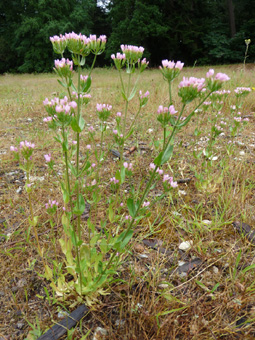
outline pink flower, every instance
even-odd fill
[[[119,179],[118,181],[115,177],[111,177],[113,178],[110,178],[110,182],[113,182],[115,184],[119,183]]]
[[[140,89],[139,94],[139,95],[141,99],[144,98],[145,98],[149,96],[149,91],[146,91],[143,95],[141,90]]]
[[[75,101],[71,101],[69,104],[70,106],[71,107],[75,109],[77,107],[77,103]]]
[[[214,74],[214,69],[209,69],[210,70],[206,73],[206,77],[208,78],[211,78]]]
[[[167,181],[171,181],[174,179],[167,174],[163,176],[163,182]]]
[[[224,82],[230,80],[230,79],[226,74],[222,73],[217,73],[215,76],[215,80],[220,80],[218,81]]]
[[[169,108],[169,112],[172,116],[173,115],[176,113],[177,113],[177,112],[172,104],[171,106],[170,104]]]
[[[16,147],[12,146],[10,146],[10,151],[12,151],[17,152],[18,150]]]
[[[96,108],[98,112],[102,112],[103,110],[106,111],[110,111],[112,108],[112,106],[108,104],[98,104],[97,103]]]
[[[91,149],[91,145],[87,145],[86,147],[89,151]]]
[[[162,175],[163,174],[163,170],[158,168],[156,172],[160,175]]]
[[[91,183],[92,187],[93,186],[97,184],[97,181],[94,179]]]
[[[176,68],[180,70],[182,70],[182,69],[184,65],[185,64],[179,61],[177,61],[175,65],[175,69]]]
[[[150,163],[150,169],[153,169],[153,171],[156,167],[157,166],[153,163]]]
[[[170,184],[173,188],[176,188],[178,186],[177,182],[175,182],[171,181]]]
[[[123,165],[125,168],[128,168],[128,163],[126,162],[124,162]]]
[[[122,113],[121,112],[117,112],[116,116],[117,115],[119,117],[121,117]]]
[[[118,132],[115,128],[113,131],[113,134],[117,135]]]
[[[142,206],[144,207],[148,207],[150,204],[150,202],[148,201],[146,202],[144,202]]]
[[[45,155],[44,156],[46,163],[49,163],[51,160],[51,154],[50,153]]]

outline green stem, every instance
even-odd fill
[[[76,164],[77,178],[76,176],[77,184],[77,190],[76,194],[77,202],[77,207],[79,211],[80,206],[79,201],[80,185],[79,176],[78,176],[79,172],[79,160],[80,140],[80,134],[81,133],[77,132],[77,147],[76,160]],[[78,72],[78,94],[77,113],[77,123],[79,124],[80,117],[81,113],[81,100],[80,95],[81,97],[80,88],[80,80],[81,70],[80,61],[79,59]],[[81,236],[80,219],[80,215],[78,215],[77,220],[77,227],[78,239],[81,240]]]
[[[169,106],[172,105],[172,94],[171,83],[173,82],[169,81],[168,83],[169,87]]]
[[[94,67],[96,61],[97,55],[95,55],[93,60],[92,65],[89,72],[89,78],[91,74]]]

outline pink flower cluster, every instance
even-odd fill
[[[119,179],[118,181],[115,177],[111,177],[113,178],[110,178],[110,182],[114,183],[115,184],[119,183]]]
[[[174,69],[174,68],[177,69],[182,70],[184,65],[185,64],[180,61],[177,61],[176,63],[173,61],[169,61],[166,59],[167,60],[162,60],[162,64],[163,68]]]
[[[47,117],[46,117],[42,120],[45,122],[49,122],[53,120],[53,117],[49,116]],[[56,118],[56,117],[55,116],[55,118]]]
[[[45,204],[45,208],[48,209],[49,208],[53,208],[55,205],[56,207],[60,204],[55,200],[49,200],[48,203]]]
[[[70,33],[65,33],[65,35],[56,36],[50,37],[50,40],[56,53],[62,54],[67,46],[70,52],[75,54],[79,54],[84,56],[88,55],[91,51],[96,54],[101,52],[105,48],[106,40],[107,40],[105,35],[100,35],[98,39],[95,34],[88,37],[84,35],[72,32]]]
[[[179,84],[179,88],[188,87],[196,88],[199,93],[205,86],[205,80],[204,78],[188,77],[190,78],[183,77],[183,79]]]
[[[126,58],[125,54],[122,54],[118,52],[116,55],[116,57],[113,53],[111,56],[111,59],[115,60],[116,59],[121,60],[125,60]]]
[[[43,104],[47,107],[55,108],[53,109],[58,113],[63,112],[67,114],[70,113],[71,109],[75,109],[77,107],[77,103],[74,101],[69,102],[67,96],[66,96],[62,99],[56,97],[50,101],[49,101],[47,97],[43,102]]]
[[[229,90],[222,89],[224,90],[215,91],[214,94],[223,95],[227,95],[231,93],[231,91]]]
[[[73,61],[71,61],[68,59],[63,58],[60,60],[58,59],[54,61],[55,67],[55,68],[60,69],[65,67],[68,66],[70,70],[73,70]]]
[[[18,151],[17,147],[11,146],[10,147],[10,151],[17,152]]]
[[[91,100],[91,94],[84,93],[86,94],[80,94],[80,98],[84,99],[82,100],[86,102],[86,101],[88,102],[90,98]],[[72,92],[72,93],[75,97],[78,101],[78,93],[75,91]]]
[[[246,93],[244,94],[251,92],[251,88],[245,87],[238,87],[233,91],[237,94],[241,94]]]
[[[158,168],[156,172],[160,174],[158,175],[163,175],[163,184],[164,182],[168,182],[168,183],[172,188],[176,188],[178,186],[177,182],[175,182],[173,181],[173,177],[172,177],[167,174],[164,175],[164,174],[163,170]],[[154,170],[156,167],[157,166],[153,163],[150,163],[150,169]]]
[[[216,74],[214,79],[220,81],[220,82],[224,82],[230,80],[230,78],[224,73],[219,72],[219,73]],[[206,77],[208,78],[212,78],[212,77],[214,74],[214,69],[208,69],[210,70],[206,73]]]
[[[150,91],[146,91],[143,95],[141,90],[140,89],[139,94],[140,99],[148,97],[150,93],[148,92]]]
[[[158,108],[157,112],[158,114],[165,113],[170,113],[172,115],[176,114],[178,111],[175,110],[174,105],[170,105],[169,107],[163,107],[163,105],[160,105]]]
[[[133,163],[124,162],[123,165],[125,169],[132,170],[133,165],[131,164]]]
[[[144,48],[140,46],[140,47],[135,46],[131,45],[125,45],[123,44],[120,46],[122,51],[127,57],[127,59],[129,55],[130,56],[135,53],[136,54],[140,55],[141,57],[144,51]]]
[[[111,105],[107,104],[98,104],[96,105],[96,109],[98,112],[107,111],[111,111],[112,107]]]
[[[80,79],[81,81],[86,82],[88,78],[88,75],[82,76],[84,75],[80,75]]]
[[[29,142],[25,140],[25,141],[20,142],[20,149],[28,148],[29,149],[34,149],[35,145],[34,143]]]

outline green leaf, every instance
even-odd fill
[[[58,79],[57,82],[58,80],[59,84],[65,88],[68,88],[67,84],[66,84]]]
[[[132,128],[125,137],[125,141],[127,139],[133,134],[134,128]]]
[[[82,215],[82,214],[85,210],[85,201],[82,195],[83,194],[79,194],[78,199],[78,201],[76,201],[76,204],[74,208],[74,214],[79,216]]]
[[[134,217],[136,213],[136,209],[134,201],[132,198],[128,198],[127,202],[127,206],[130,214],[132,216],[130,217]]]
[[[153,163],[157,166],[160,166],[161,165],[161,161],[163,154],[163,152],[160,152],[158,156],[154,159]]]
[[[87,92],[91,86],[91,77],[88,77],[83,87],[82,88],[82,92]]]
[[[67,141],[63,141],[62,144],[62,148],[64,152],[67,152],[68,150],[68,141],[66,140]]]
[[[136,94],[137,86],[134,86],[129,96],[128,101],[131,101],[135,95]]]
[[[108,213],[110,223],[113,223],[114,221],[115,214],[114,213],[112,206],[112,204],[110,204],[109,209],[109,215]]]
[[[69,160],[68,162],[68,167],[71,171],[72,175],[73,174],[76,178],[77,176],[76,166],[75,168]]]
[[[79,133],[83,130],[80,129],[79,123],[78,123],[76,118],[74,117],[73,117],[71,122],[71,126],[73,131]]]
[[[129,101],[128,100],[123,90],[122,89],[121,95],[122,93],[122,97],[123,97],[125,101]]]
[[[56,135],[58,136],[54,136],[54,138],[57,142],[62,143],[62,140],[60,135]]]
[[[83,131],[85,125],[85,121],[81,115],[80,114],[78,125],[81,133],[81,131]]]
[[[106,240],[103,238],[100,243],[100,248],[102,252],[102,253],[106,254],[109,249],[109,247]]]
[[[253,265],[248,266],[242,270],[242,272],[243,274],[250,270],[255,268],[255,264],[251,264]]]
[[[124,166],[122,166],[120,174],[121,183],[120,184],[124,183],[125,179],[125,170],[126,170]]]
[[[161,160],[160,165],[162,165],[166,163],[170,158],[172,156],[173,152],[174,145],[173,144],[169,144],[171,145],[168,145],[167,149],[163,151],[162,159]]]
[[[115,248],[117,245],[118,249],[119,250],[123,250],[126,246],[132,237],[133,233],[133,230],[129,230],[128,232],[124,231],[120,234],[115,244]]]

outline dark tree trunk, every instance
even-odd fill
[[[229,18],[230,32],[231,38],[235,37],[236,31],[235,17],[233,1],[231,0],[227,0],[228,17]]]

